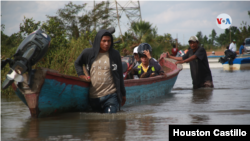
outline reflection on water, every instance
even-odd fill
[[[213,88],[200,88],[202,89],[197,89],[193,90],[192,102],[195,103],[196,103],[199,104],[197,103],[206,104],[204,103],[208,104],[212,96],[213,92]]]
[[[246,71],[226,72],[219,69],[211,69],[215,87],[214,89],[209,88],[205,88],[194,90],[192,88],[192,83],[189,69],[184,69],[179,75],[171,94],[136,104],[123,107],[121,112],[114,114],[84,113],[68,113],[52,117],[43,118],[37,119],[31,118],[27,107],[15,96],[11,98],[6,98],[2,97],[1,102],[1,141],[19,140],[42,141],[71,141],[92,140],[96,141],[125,140],[160,140],[164,141],[168,140],[168,125],[171,124],[250,124],[250,90],[249,86],[250,80],[250,71]]]
[[[142,135],[152,135],[154,131],[154,119],[151,117],[147,117],[140,119],[139,129],[141,129],[142,133]]]
[[[39,123],[37,119],[28,119],[24,124],[23,130],[20,132],[20,137],[25,138],[34,139],[38,138],[39,133],[38,129],[39,131]]]
[[[34,140],[36,139],[57,140],[77,139],[96,140],[123,140],[123,136],[126,128],[126,125],[125,120],[111,120],[108,118],[98,119],[92,118],[94,119],[88,118],[89,119],[84,118],[84,119],[80,118],[79,113],[71,113],[64,116],[63,115],[59,118],[55,118],[37,119],[32,118],[27,120],[23,125],[23,129],[20,133],[20,137],[22,138],[26,138]],[[98,114],[94,114],[93,115],[98,116],[102,116],[104,115]]]
[[[191,118],[191,123],[194,124],[207,124],[209,120],[209,116],[207,115],[195,115],[191,114],[189,115]]]
[[[210,101],[213,93],[213,88],[200,88],[202,89],[197,89],[193,90],[192,103],[199,104],[209,104]],[[209,120],[209,116],[207,115],[193,114],[188,115],[191,117],[191,123],[194,124],[207,124]]]

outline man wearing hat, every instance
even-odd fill
[[[236,43],[234,42],[236,42],[235,38],[231,44],[230,43],[229,49],[235,53],[237,49],[236,47]]]
[[[213,89],[213,83],[211,71],[209,66],[208,61],[207,54],[204,48],[199,46],[199,42],[197,37],[195,36],[191,36],[189,40],[189,42],[190,48],[186,54],[181,57],[176,57],[170,56],[168,52],[167,53],[167,57],[171,58],[172,59],[177,60],[176,64],[180,64],[189,62],[191,71],[191,74],[193,82],[193,89],[196,89],[202,87],[212,87]]]

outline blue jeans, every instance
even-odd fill
[[[114,94],[110,94],[99,98],[91,98],[89,99],[89,103],[91,107],[95,112],[108,113],[115,113],[117,112],[119,108],[119,104],[118,100],[117,95],[116,93],[112,93]]]

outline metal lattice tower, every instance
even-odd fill
[[[107,0],[108,7],[110,11],[111,15],[112,16],[117,17],[118,14],[120,19],[123,13],[124,13],[128,19],[130,23],[130,24],[134,22],[140,21],[142,19],[141,16],[141,11],[140,4],[139,0],[127,0],[127,1],[124,6],[121,5],[121,1],[119,4],[118,0]],[[124,0],[123,1],[124,3]]]

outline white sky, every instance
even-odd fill
[[[212,1],[208,2],[198,1],[140,1],[141,12],[143,20],[148,21],[158,28],[158,34],[162,35],[165,33],[170,33],[174,39],[178,36],[179,42],[187,44],[190,36],[195,35],[198,31],[202,31],[203,35],[207,35],[211,34],[212,29],[216,29],[217,35],[225,31],[216,26],[216,19],[219,14],[225,13],[231,16],[232,20],[232,25],[239,27],[242,21],[247,21],[247,24],[250,25],[250,18],[247,11],[250,11],[250,1]],[[24,16],[28,18],[33,18],[35,22],[40,21],[47,21],[46,15],[56,15],[56,11],[61,8],[70,1],[1,1],[1,24],[5,24],[5,28],[4,33],[10,35],[19,31],[19,26],[24,18]],[[123,33],[129,29],[127,25],[128,21],[123,13],[121,21],[121,29]],[[73,1],[74,4],[78,4],[89,3],[88,8],[92,8],[93,4],[93,1]],[[120,28],[116,27],[116,36],[119,35],[119,29]]]

